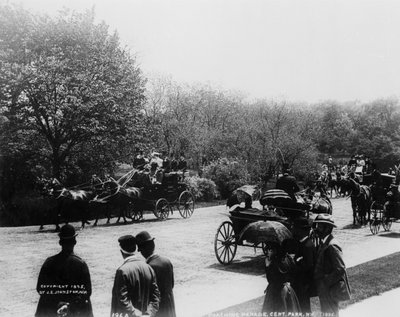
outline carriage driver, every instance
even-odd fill
[[[283,175],[279,177],[276,183],[276,189],[280,189],[283,190],[288,193],[288,194],[292,199],[292,200],[296,201],[295,194],[296,192],[300,191],[300,189],[297,184],[295,177],[290,175],[291,170],[287,164],[283,164]]]

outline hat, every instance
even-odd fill
[[[78,235],[75,230],[75,229],[72,225],[68,224],[67,224],[62,227],[61,228],[59,234],[60,239],[64,239],[63,240],[67,239],[71,239],[77,236]]]
[[[130,235],[124,235],[119,238],[118,241],[120,245],[121,249],[124,253],[126,253],[130,254],[136,251],[136,240],[134,236]]]
[[[325,223],[331,225],[333,227],[338,227],[334,224],[334,220],[332,216],[328,214],[324,213],[326,214],[320,214],[315,218],[314,223]]]
[[[136,235],[136,239],[138,246],[139,246],[149,241],[153,241],[155,239],[146,231],[142,231]]]
[[[150,155],[153,156],[160,156],[160,153],[158,152],[154,152]]]

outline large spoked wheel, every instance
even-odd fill
[[[169,215],[170,211],[170,207],[168,202],[165,198],[161,198],[157,200],[154,211],[154,214],[158,219],[163,220],[167,219]]]
[[[183,218],[187,218],[191,217],[194,211],[194,198],[193,194],[189,191],[186,190],[180,194],[178,201],[178,209],[180,214]]]
[[[237,247],[234,230],[231,222],[225,220],[219,227],[215,236],[214,247],[215,254],[217,258],[220,263],[226,265],[232,262],[234,258],[236,253]]]
[[[382,218],[381,220],[383,208],[382,204],[379,203],[375,201],[371,204],[370,212],[371,211],[370,229],[372,234],[376,234],[379,232],[381,223],[382,223]]]

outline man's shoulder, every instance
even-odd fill
[[[150,257],[147,262],[150,266],[153,264],[167,264],[171,265],[172,264],[170,260],[167,257],[163,256],[157,254]]]
[[[337,240],[332,236],[327,242],[326,248],[328,251],[337,253],[338,252],[342,252],[342,249],[339,244]]]
[[[45,260],[43,266],[51,266],[63,264],[67,265],[72,263],[75,265],[77,264],[87,266],[86,262],[79,256],[73,253],[67,255],[60,253],[57,254],[49,257]]]
[[[68,257],[73,261],[78,263],[85,264],[86,266],[86,262],[79,256],[75,254],[72,254]]]
[[[145,261],[135,258],[131,259],[130,259],[122,264],[117,270],[124,272],[127,271],[146,269],[151,268]]]

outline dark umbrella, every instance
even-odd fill
[[[242,237],[238,240],[245,240],[256,244],[270,242],[275,242],[280,244],[286,239],[293,238],[291,233],[286,226],[279,222],[275,221],[258,221],[248,224],[243,230]]]
[[[245,202],[246,206],[246,208],[251,208],[252,202],[254,200],[258,199],[259,195],[259,189],[257,185],[245,185],[238,188],[234,191],[232,193],[227,202],[227,206],[230,208],[236,204],[240,204],[241,202]]]

